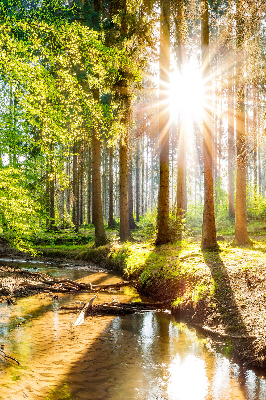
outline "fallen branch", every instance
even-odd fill
[[[64,306],[60,307],[60,310],[64,310],[72,312],[77,312],[81,310],[81,314],[79,315],[78,319],[83,320],[81,323],[83,322],[85,317],[89,315],[121,315],[130,314],[148,311],[161,310],[166,308],[164,303],[160,302],[154,303],[143,303],[139,302],[133,303],[109,303],[97,304],[92,306],[90,302],[83,306]],[[73,325],[78,325],[76,320],[76,323]],[[90,301],[94,299],[94,296]]]
[[[16,362],[19,366],[20,365],[19,361],[12,357],[8,355],[1,349],[0,350],[0,355],[6,359],[9,359]]]
[[[88,311],[91,307],[92,309],[92,304],[94,300],[94,299],[98,297],[97,295],[94,295],[90,300],[88,303],[86,303],[82,310],[77,319],[73,325],[75,326],[80,325],[84,322],[85,317],[88,313]]]
[[[124,281],[122,282],[121,282],[110,284],[95,285],[91,285],[92,290],[102,290],[111,289],[111,288],[115,289],[127,286],[133,286],[137,284],[139,282],[137,281]]]

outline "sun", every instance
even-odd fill
[[[201,71],[199,67],[194,61],[185,65],[181,74],[176,68],[170,76],[170,116],[173,121],[178,122],[180,116],[185,123],[190,123],[194,121],[198,121],[202,117],[203,101],[203,87]]]

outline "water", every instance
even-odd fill
[[[118,317],[106,316],[88,317],[82,325],[74,327],[73,323],[78,315],[58,309],[63,305],[73,305],[77,302],[86,301],[92,296],[88,293],[78,294],[59,294],[58,300],[46,294],[42,294],[20,299],[12,306],[1,304],[0,343],[5,345],[5,352],[20,360],[20,365],[0,359],[0,399],[9,400],[32,399],[61,400],[65,399],[82,400],[156,400],[222,400],[233,399],[262,400],[266,399],[266,382],[265,377],[234,362],[221,353],[210,348],[208,339],[198,334],[184,324],[178,323],[167,313],[148,312]],[[85,282],[100,283],[117,282],[121,279],[98,268],[78,267],[59,268],[38,264],[34,264],[38,271],[47,272],[47,267],[56,277],[67,277]],[[118,293],[99,293],[98,303],[115,299],[122,301],[140,300],[135,292],[129,288],[124,288]],[[23,267],[28,268],[33,266],[25,263]]]

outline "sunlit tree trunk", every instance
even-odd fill
[[[247,228],[246,194],[246,160],[247,154],[245,132],[245,107],[244,103],[245,99],[244,85],[243,81],[244,77],[243,69],[244,67],[242,62],[242,68],[238,72],[238,81],[236,85],[236,158],[236,199],[235,222],[235,244],[244,245],[249,243]],[[242,0],[237,0],[236,17],[236,45],[239,58],[241,57],[241,51],[243,51],[244,39],[244,21],[242,13],[243,12],[242,5]]]
[[[178,124],[178,145],[177,168],[177,182],[176,205],[176,210],[177,216],[180,220],[180,225],[178,235],[178,239],[181,240],[182,236],[183,225],[181,222],[183,220],[186,210],[186,154],[184,125],[182,119],[182,115],[183,114],[179,113]],[[178,45],[177,51],[178,55],[178,67],[181,74],[183,67],[184,66],[186,57],[185,52],[184,34],[185,28],[185,18],[184,14],[185,10],[185,5],[184,0],[178,0],[178,15],[176,21],[176,26]]]
[[[93,218],[93,223],[95,227],[95,247],[101,246],[107,243],[107,238],[104,227],[103,213],[102,208],[101,185],[101,143],[98,137],[96,128],[93,128],[92,135],[92,166],[93,192],[92,196]],[[98,19],[100,14],[101,8],[101,2],[98,0],[92,0],[92,8],[94,13],[97,13]],[[100,102],[100,92],[98,87],[93,90],[93,97],[95,101]]]
[[[73,199],[72,220],[72,221],[75,226],[76,233],[78,231],[79,225],[79,189],[78,168],[78,146],[76,142],[75,141],[73,148]]]
[[[114,198],[113,187],[113,147],[110,147],[109,152],[109,212],[108,227],[110,227],[110,228],[115,226],[114,215],[114,209],[113,202]]]
[[[91,222],[91,163],[91,148],[89,148],[88,153],[88,160],[87,185],[87,223],[90,224]]]
[[[106,234],[104,229],[104,225],[102,209],[101,188],[101,182],[100,159],[101,154],[100,145],[100,141],[97,137],[96,131],[93,131],[92,140],[92,168],[93,190],[93,195],[92,193],[93,201],[93,221],[95,228],[95,243],[96,247],[101,246],[107,243],[107,239]]]
[[[159,129],[160,151],[160,177],[159,188],[158,211],[158,216],[157,220],[158,226],[158,231],[156,241],[156,246],[170,242],[169,221],[169,139],[170,121],[169,98],[170,65],[170,0],[161,0],[160,4],[161,8],[160,25],[160,55],[159,62],[160,66],[159,77]]]
[[[131,146],[129,146],[128,153],[128,210],[129,224],[130,230],[137,228],[137,226],[134,220],[133,213],[133,194],[132,175],[132,151]]]
[[[212,136],[213,120],[208,97],[210,93],[210,77],[209,54],[209,29],[208,0],[201,0],[200,4],[201,8],[201,37],[202,59],[202,76],[205,87],[203,111],[203,151],[204,173],[204,206],[203,213],[202,236],[201,245],[203,249],[213,249],[217,247],[216,231],[214,209],[213,186],[212,149]]]
[[[127,240],[130,234],[129,220],[128,215],[128,163],[127,146],[128,142],[126,137],[120,139],[119,163],[120,169],[120,184],[119,182],[120,190],[120,240],[123,241]]]
[[[234,128],[235,108],[234,85],[234,65],[229,74],[228,99],[228,186],[229,208],[229,218],[235,218],[234,195],[234,162],[235,158],[234,143],[235,143],[234,138]]]
[[[129,221],[128,214],[128,127],[130,119],[130,106],[131,108],[127,74],[127,72],[121,69],[120,74],[121,78],[118,84],[122,103],[123,111],[123,117],[121,122],[124,126],[124,131],[122,136],[120,139],[119,160],[120,170],[120,182],[119,180],[120,194],[120,240],[124,241],[128,239],[130,235]],[[123,39],[126,38],[127,32],[127,0],[122,0],[122,9],[123,9],[121,17],[121,36]]]
[[[136,221],[139,222],[140,210],[140,148],[139,139],[137,140],[136,157]]]

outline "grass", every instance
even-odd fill
[[[139,229],[132,232],[132,241],[121,244],[118,240],[118,229],[106,229],[110,244],[95,249],[93,240],[94,232],[94,225],[88,225],[81,228],[78,234],[72,231],[51,235],[47,234],[39,241],[45,245],[35,245],[36,250],[41,251],[43,255],[51,257],[66,257],[79,259],[97,263],[122,272],[126,279],[139,279],[140,289],[147,293],[154,292],[156,287],[157,293],[152,293],[153,297],[165,296],[175,304],[191,301],[194,305],[201,300],[210,298],[219,289],[219,283],[223,278],[220,268],[210,270],[210,266],[223,263],[225,267],[236,272],[254,269],[254,264],[257,268],[266,264],[266,242],[262,236],[259,240],[253,238],[253,245],[249,247],[234,247],[229,244],[233,237],[228,237],[233,222],[228,221],[223,225],[225,229],[219,231],[219,235],[225,235],[226,241],[219,242],[220,249],[219,253],[203,252],[200,247],[200,238],[188,237],[180,242],[172,244],[155,247],[154,242],[156,231],[156,220],[154,215],[148,214],[146,218],[142,218],[139,224]],[[258,233],[258,226],[257,221],[253,221],[249,226],[250,231]]]

